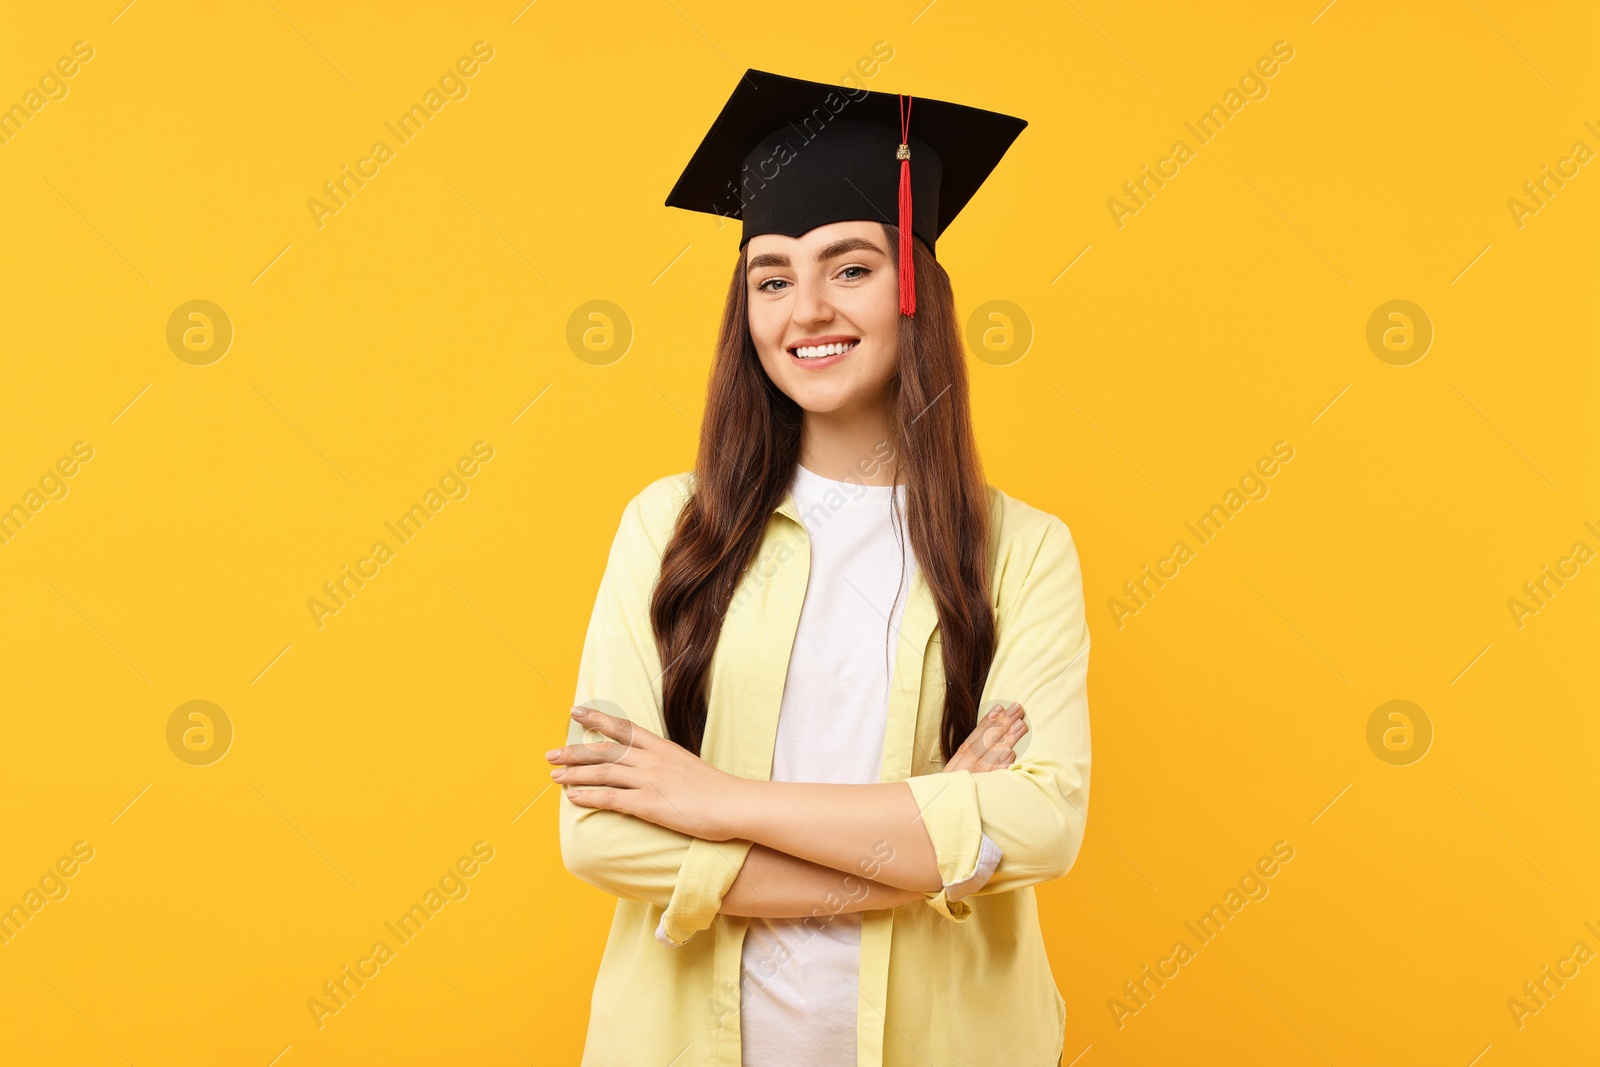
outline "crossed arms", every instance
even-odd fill
[[[1089,645],[1076,550],[1067,527],[1052,515],[1017,568],[997,607],[998,641],[981,710],[1005,700],[1025,706],[1031,743],[1024,753],[990,769],[951,761],[942,771],[893,782],[856,785],[754,781],[730,776],[666,740],[654,683],[661,669],[649,623],[648,596],[660,555],[635,498],[624,511],[586,636],[578,681],[579,693],[602,694],[632,716],[628,739],[608,734],[609,753],[569,743],[560,769],[578,785],[578,799],[559,800],[562,856],[568,870],[606,892],[663,907],[663,939],[681,945],[722,912],[776,917],[808,915],[830,894],[846,894],[846,911],[876,910],[922,899],[952,921],[965,921],[972,911],[964,897],[1015,890],[1062,876],[1074,864],[1085,829],[1090,763],[1086,684]],[[998,852],[997,865],[978,888],[971,881]]]

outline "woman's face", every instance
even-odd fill
[[[819,226],[797,238],[776,234],[757,235],[748,242],[747,295],[749,329],[764,370],[780,390],[807,412],[826,413],[881,404],[896,369],[899,326],[899,284],[883,224],[869,221],[846,221]]]

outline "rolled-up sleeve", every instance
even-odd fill
[[[611,895],[645,901],[663,909],[659,932],[664,944],[681,945],[711,924],[727,891],[738,874],[752,843],[746,840],[708,841],[653,824],[630,814],[576,805],[559,792],[559,838],[563,863],[575,876]],[[669,487],[656,482],[626,506],[613,541],[584,642],[573,705],[587,705],[627,719],[659,735],[666,736],[662,707],[660,658],[649,619],[649,603],[659,571],[663,546],[652,536],[650,517],[666,506]],[[567,744],[585,743],[583,726],[569,720]]]
[[[907,778],[932,844],[945,888],[924,895],[929,906],[953,921],[967,921],[973,908],[965,898],[1009,891],[1063,877],[1075,863],[1086,829],[1091,757],[1086,681],[1090,642],[1085,615],[1079,559],[1069,530],[1059,518],[1051,515],[1037,552],[1009,605],[1002,601],[997,622],[997,648],[979,707],[980,716],[999,701],[1021,703],[1029,728],[1029,744],[1005,770],[939,772]],[[979,865],[988,838],[997,846],[1002,858],[980,888],[952,895],[951,884],[962,884]]]
[[[958,882],[944,885],[945,898],[950,901],[958,901],[984,887],[992,876],[1003,855],[997,844],[984,833],[981,838],[979,855],[972,874]]]

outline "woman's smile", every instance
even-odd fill
[[[811,369],[819,369],[836,364],[860,343],[859,338],[842,335],[830,335],[825,337],[803,338],[786,348],[794,361]]]

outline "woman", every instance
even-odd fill
[[[743,219],[742,252],[728,293],[695,470],[654,481],[625,508],[586,636],[568,745],[546,754],[564,791],[559,815],[563,861],[579,877],[620,898],[596,983],[583,1064],[715,1064],[724,1067],[1058,1064],[1066,1014],[1045,954],[1032,886],[1065,874],[1075,861],[1085,828],[1090,756],[1085,682],[1089,644],[1076,551],[1065,523],[985,484],[971,433],[963,354],[949,279],[933,256],[935,240],[1024,126],[1020,119],[919,98],[919,136],[909,136],[905,99],[749,71],[667,202]]]

